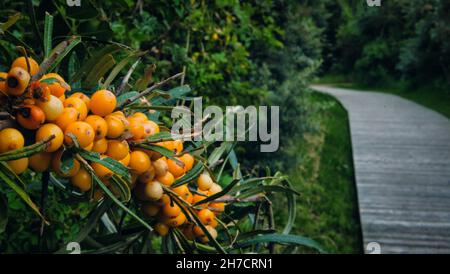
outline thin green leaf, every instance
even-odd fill
[[[36,143],[32,145],[24,147],[20,149],[15,150],[0,154],[0,161],[6,161],[15,160],[31,156],[35,154],[43,151],[46,147],[47,143],[51,141],[54,137],[53,135],[48,138],[42,141]]]
[[[209,202],[217,199],[225,195],[232,190],[235,185],[241,181],[238,179],[236,180],[234,180],[230,183],[221,191],[202,200],[194,204],[194,206],[195,206]]]
[[[0,33],[4,33],[6,31],[18,21],[21,15],[21,13],[20,12],[10,16],[9,16],[7,21],[3,23],[0,23]]]
[[[101,158],[99,153],[90,151],[83,150],[79,150],[78,153],[81,157],[87,160],[92,162],[96,162],[101,164],[112,171],[114,173],[127,179],[131,178],[130,177],[130,174],[128,168],[119,162],[109,157]]]
[[[81,38],[79,37],[75,37],[74,39],[70,41],[69,45],[66,47],[64,51],[57,56],[55,60],[50,66],[48,70],[49,71],[53,71],[56,67],[64,58],[71,50],[81,42]],[[51,55],[53,54],[53,50],[50,54]],[[67,41],[65,41],[61,43],[65,43]],[[58,46],[54,48],[58,48]]]
[[[314,249],[322,253],[326,251],[315,241],[309,238],[301,236],[295,235],[273,234],[267,234],[265,235],[259,235],[249,239],[237,242],[234,246],[233,249],[241,248],[261,243],[274,243],[284,245],[297,245],[309,247]]]
[[[44,50],[45,58],[49,57],[52,47],[52,43],[53,23],[53,16],[46,12],[45,16],[44,27]]]
[[[138,52],[140,53],[134,53],[126,57],[118,63],[110,73],[106,80],[105,81],[102,86],[103,89],[107,89],[109,86],[121,71],[128,63],[132,61],[137,59],[138,57],[142,55],[142,53]]]
[[[91,70],[87,76],[85,81],[86,85],[91,86],[95,86],[98,82],[106,73],[108,71],[114,66],[116,62],[114,58],[111,54],[107,54],[100,59],[98,63],[93,66]]]

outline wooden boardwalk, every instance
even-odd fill
[[[381,253],[450,253],[450,120],[439,114],[415,103],[393,95],[373,92],[361,92],[322,86],[312,86],[315,90],[332,95],[339,100],[348,112],[351,134],[355,175],[363,237],[364,250],[369,242],[376,242],[380,245]]]

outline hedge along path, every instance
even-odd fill
[[[355,176],[365,253],[371,253],[370,242],[379,243],[381,253],[450,253],[450,121],[445,117],[433,111],[408,100],[393,95],[374,92],[358,91],[315,85],[314,90],[332,95],[340,101],[348,112],[350,126]]]

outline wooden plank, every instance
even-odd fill
[[[315,85],[314,90],[332,95],[339,100],[348,112],[352,143],[353,157],[364,248],[371,242],[377,242],[381,248],[381,253],[450,253],[450,122],[446,117],[415,103],[393,95],[374,92],[358,91]]]

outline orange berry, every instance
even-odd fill
[[[144,137],[152,136],[153,135],[160,132],[159,126],[154,122],[150,120],[145,120],[147,121],[143,121],[142,124],[144,128]]]
[[[22,158],[20,159],[8,161],[6,162],[13,172],[18,175],[22,173],[27,169],[29,161],[28,158]]]
[[[106,153],[108,146],[108,142],[104,137],[103,139],[95,140],[94,140],[93,144],[92,151],[97,152],[101,154],[102,154]]]
[[[21,57],[19,57],[14,60],[11,66],[12,68],[17,67],[19,67],[23,69],[29,73],[31,75],[38,73],[39,69],[39,65],[34,59],[30,57],[27,58],[23,56]],[[28,63],[30,67],[28,70],[27,60],[28,58]]]
[[[26,96],[32,99],[37,100],[44,102],[49,100],[51,95],[52,95],[50,89],[47,84],[42,83],[35,81],[30,84],[28,95]]]
[[[16,129],[12,128],[6,128],[0,131],[0,153],[2,153],[13,150],[23,148],[24,146],[25,141],[23,136],[21,132]]]
[[[211,235],[211,237],[215,239],[216,237],[217,239],[218,234],[216,229],[211,226],[207,225],[209,226],[205,226],[205,227],[210,235]],[[201,242],[206,243],[207,243],[209,242],[209,238],[205,235],[201,237],[199,237]]]
[[[163,195],[163,189],[160,183],[156,181],[154,181],[144,184],[140,184],[143,185],[144,195],[144,197],[147,199],[145,200],[155,201],[159,200]]]
[[[79,120],[80,116],[79,111],[72,107],[66,107],[68,108],[64,108],[62,112],[55,121],[55,124],[61,128],[61,130],[65,131],[65,130],[69,124],[71,124]]]
[[[131,117],[135,118],[141,121],[142,122],[147,121],[148,119],[148,118],[145,114],[140,112],[135,112],[137,113],[134,113]]]
[[[145,203],[141,205],[141,210],[144,214],[145,215],[149,217],[153,217],[155,216],[159,213],[160,209],[161,208],[157,205],[152,203]]]
[[[91,163],[91,166],[97,176],[102,179],[110,177],[114,174],[113,173],[111,170],[100,163],[96,162],[92,162],[94,163]],[[102,155],[101,158],[102,159],[103,159],[107,156]]]
[[[192,168],[194,164],[195,159],[194,158],[191,154],[187,153],[186,153],[179,157],[179,160],[183,162],[184,164],[184,168],[185,172],[187,172],[192,169]]]
[[[150,160],[148,156],[148,155],[141,151],[134,151],[130,153],[130,161],[129,166],[133,172],[140,175],[149,169],[151,164]]]
[[[42,152],[40,152],[29,157],[29,166],[36,172],[42,172],[47,171],[49,167],[53,156],[52,153]]]
[[[172,185],[175,180],[174,176],[169,172],[166,172],[164,175],[156,177],[156,180],[163,184],[163,185],[170,186]]]
[[[127,152],[127,155],[122,159],[118,161],[124,165],[124,166],[128,166],[130,162],[131,157],[129,152],[128,154]]]
[[[127,142],[125,141],[113,140],[109,140],[108,142],[108,146],[106,154],[107,155],[112,158],[116,160],[120,160],[126,157],[129,153],[129,147]]]
[[[121,120],[118,117],[109,115],[110,116],[105,117],[105,120],[107,124],[107,137],[112,139],[117,138],[123,134],[125,130],[125,127]]]
[[[45,150],[47,152],[53,152],[57,150],[61,147],[63,143],[64,137],[62,130],[56,125],[51,123],[46,123],[48,124],[45,124],[37,130],[35,138],[36,142],[42,141],[48,138],[52,135],[56,136],[48,143],[47,142],[47,146]]]
[[[177,227],[183,225],[186,221],[186,217],[184,213],[181,213],[176,216],[177,217],[171,218],[167,218],[165,221],[166,224],[171,227]]]
[[[85,104],[89,111],[90,99],[88,96],[81,92],[75,92],[77,93],[73,93],[69,98],[71,97],[75,97],[81,99]]]
[[[64,133],[64,142],[69,145],[73,144],[73,141],[71,135],[75,136],[80,146],[84,148],[88,146],[93,142],[95,137],[95,133],[93,129],[89,124],[85,122],[78,121],[68,125]]]
[[[166,236],[168,234],[169,228],[166,224],[160,223],[158,223],[153,227],[156,232],[161,236]]]
[[[198,216],[201,222],[205,225],[209,225],[215,219],[215,215],[211,210],[207,209],[203,209],[198,212]]]
[[[131,139],[136,140],[142,139],[145,135],[145,133],[143,125],[141,120],[134,118],[127,118],[127,119],[129,123],[129,131],[132,136]]]
[[[41,79],[41,81],[46,79],[50,79],[52,78],[56,79],[56,81],[48,85],[52,95],[59,98],[59,97],[63,96],[66,90],[70,90],[70,87],[60,75],[56,73],[49,73],[44,75]]]
[[[79,170],[70,180],[73,186],[77,187],[80,191],[85,192],[91,189],[92,185],[92,178],[88,171],[86,169],[82,168],[79,169]]]
[[[147,183],[153,180],[154,180],[155,176],[155,170],[153,166],[151,164],[150,168],[138,177],[139,182],[145,184],[143,183]]]
[[[103,117],[113,112],[116,106],[116,97],[111,91],[107,90],[98,90],[92,95],[90,103],[90,107],[91,111],[95,114]]]
[[[52,121],[56,120],[63,111],[64,107],[63,103],[56,97],[52,95],[51,95],[49,100],[47,101],[43,101],[37,100],[36,102],[37,106],[41,108],[44,111],[45,115],[46,121]]]
[[[0,72],[0,96],[7,95],[7,88],[6,81],[8,74],[5,72]]]
[[[208,206],[208,208],[212,210],[216,216],[223,212],[224,212],[225,208],[225,203],[219,202],[220,203],[215,202],[211,202]]]
[[[167,159],[168,171],[172,173],[175,178],[177,178],[181,176],[185,173],[184,165],[180,160],[180,163],[176,162],[176,161],[171,159]],[[177,157],[176,159],[178,159]]]
[[[19,67],[13,67],[9,72],[6,80],[7,92],[10,95],[15,96],[19,96],[23,94],[28,86],[29,82],[31,78],[29,73],[25,70]]]
[[[163,158],[159,158],[159,159],[153,162],[152,163],[153,166],[155,170],[155,175],[157,176],[161,176],[165,175],[168,171],[168,166],[166,160]]]
[[[165,216],[169,218],[174,218],[178,216],[181,212],[181,210],[179,206],[177,204],[173,203],[166,203],[162,208],[162,212],[164,215]]]
[[[74,159],[73,160],[73,166],[69,171],[65,172],[64,173],[61,169],[63,150],[61,149],[54,154],[52,161],[52,168],[59,176],[64,177],[71,177],[77,174],[80,169],[80,164],[78,160]]]
[[[204,237],[205,235],[205,234],[201,227],[196,225],[193,228],[193,233],[195,236],[201,238],[199,237]]]
[[[207,196],[203,196],[206,195],[206,192],[199,190],[197,191],[199,194],[194,194],[192,199],[192,203],[194,204],[199,202],[207,198]],[[206,208],[208,207],[208,203],[204,203],[200,205],[201,207]],[[201,194],[205,194],[203,195],[199,195]]]
[[[210,189],[214,183],[212,179],[208,173],[203,173],[198,177],[197,182],[198,188],[201,190],[206,191]]]
[[[91,125],[95,132],[95,140],[97,140],[105,138],[107,134],[108,130],[107,122],[101,117],[96,115],[89,115],[85,120],[85,122]]]
[[[92,142],[92,143],[85,147],[82,148],[87,151],[92,151],[94,144],[94,142]]]
[[[184,200],[189,197],[190,193],[189,188],[188,189],[187,185],[182,185],[172,189],[173,193],[174,192]]]
[[[43,111],[38,107],[33,105],[27,105],[20,107],[20,108],[16,117],[18,123],[23,127],[27,129],[34,130],[40,127],[45,121],[45,115]]]
[[[219,185],[215,183],[213,183],[208,192],[208,196],[210,196],[218,193],[222,191],[222,187]]]
[[[86,105],[83,100],[77,97],[70,97],[66,99],[63,104],[65,108],[71,107],[75,108],[79,113],[80,120],[85,120],[87,116],[88,112],[87,106]]]

